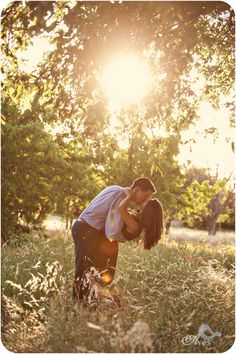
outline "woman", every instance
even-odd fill
[[[87,224],[74,224],[72,227],[72,234],[75,242],[79,243],[78,249],[82,258],[80,263],[79,272],[77,275],[77,280],[74,285],[73,296],[81,300],[90,302],[97,298],[96,289],[96,283],[105,286],[111,283],[114,277],[118,253],[118,241],[110,241],[106,238],[104,230],[95,233],[91,228],[91,237],[76,237],[83,234],[82,230],[78,233],[78,227],[86,229]],[[163,209],[161,203],[156,199],[149,200],[142,206],[142,210],[138,212],[128,209],[129,204],[132,200],[132,190],[130,190],[120,204],[118,209],[124,224],[122,231],[124,238],[128,241],[138,238],[141,234],[140,242],[144,248],[149,250],[157,244],[163,231]]]
[[[164,227],[163,228],[164,219],[163,221],[164,215],[163,208],[159,200],[155,199],[148,200],[142,207],[140,212],[131,211],[128,207],[130,200],[130,192],[126,198],[120,203],[119,210],[121,216],[124,222],[124,226],[122,230],[124,236],[127,240],[131,240],[137,238],[141,235],[140,243],[142,244],[144,248],[149,250],[157,244],[161,237]]]

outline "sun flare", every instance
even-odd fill
[[[115,58],[106,66],[102,75],[102,82],[107,95],[109,100],[109,105],[111,110],[115,110],[127,105],[131,104],[136,103],[143,97],[146,95],[150,86],[151,76],[150,72],[146,63],[134,55],[123,55]]]

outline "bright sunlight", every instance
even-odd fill
[[[116,110],[126,105],[136,103],[143,97],[146,95],[150,86],[151,79],[151,75],[147,65],[140,59],[134,55],[120,55],[112,60],[107,66],[103,72],[101,80],[108,97],[110,110]]]

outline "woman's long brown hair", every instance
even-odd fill
[[[140,241],[144,248],[149,250],[157,244],[161,237],[164,228],[163,223],[164,225],[164,213],[162,205],[158,199],[152,199],[148,201],[140,215],[140,225],[144,231],[142,234],[141,240]]]

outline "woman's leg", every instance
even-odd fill
[[[113,281],[115,273],[118,255],[118,250],[119,246],[118,242],[111,242],[106,240],[103,244],[103,251],[105,245],[105,251],[103,254],[103,265],[101,273],[101,279],[100,283],[104,288],[108,285]],[[117,306],[121,306],[121,298],[118,290],[115,286],[115,288],[109,289],[108,293],[101,290],[100,294],[101,298],[105,298],[109,299],[109,301]],[[104,255],[105,252],[105,257]]]
[[[102,246],[103,252],[102,250],[100,254],[101,256],[100,261],[101,279],[102,285],[105,286],[111,283],[113,280],[115,273],[117,261],[118,253],[118,242],[116,241],[111,242],[106,239],[102,241]]]

